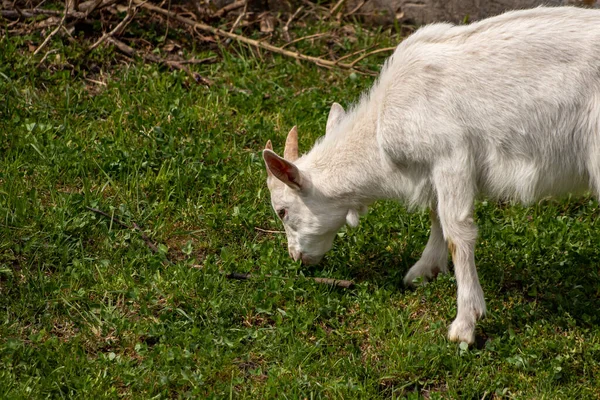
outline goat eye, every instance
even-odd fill
[[[287,210],[285,209],[281,209],[277,211],[278,215],[281,220],[283,220],[287,213]]]

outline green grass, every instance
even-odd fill
[[[600,397],[600,249],[599,204],[592,198],[545,201],[531,208],[484,202],[476,205],[480,235],[476,257],[490,315],[478,325],[479,345],[469,349],[447,341],[446,330],[455,315],[455,279],[448,275],[410,292],[401,287],[402,276],[418,258],[429,233],[426,213],[408,214],[400,204],[378,202],[355,230],[343,230],[323,263],[307,269],[289,259],[284,235],[264,233],[255,229],[281,230],[269,203],[260,151],[269,138],[280,152],[289,127],[299,125],[301,150],[307,151],[324,130],[328,109],[333,100],[347,105],[372,84],[372,78],[328,70],[232,45],[217,64],[196,67],[215,83],[209,88],[191,84],[185,74],[139,64],[110,67],[111,51],[93,53],[102,74],[56,61],[52,68],[39,68],[26,50],[29,37],[0,38],[0,373],[0,398],[74,397],[79,398],[385,398],[512,398],[583,399]],[[162,249],[154,255],[136,231],[124,229],[85,207],[99,208],[130,224],[137,223]],[[359,31],[357,42],[339,42],[335,51],[352,51],[378,40],[382,47],[399,39],[381,32],[371,36]],[[356,280],[357,286],[349,291],[316,284],[303,276],[320,276]],[[257,277],[249,281],[227,280],[223,272],[251,272]],[[372,58],[364,64],[374,69],[383,58]],[[72,49],[64,47],[58,53],[68,57]],[[302,49],[320,54],[308,44]],[[88,80],[104,80],[106,87]]]

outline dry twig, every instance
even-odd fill
[[[229,32],[231,32],[230,33],[234,31],[240,22],[246,15],[247,7],[248,4],[245,0],[244,2],[243,9],[236,19]]]
[[[290,42],[291,39],[289,35],[289,27],[292,21],[303,9],[301,5],[289,18],[288,20],[282,29],[283,29],[284,35],[287,41]]]
[[[51,54],[57,53],[58,51],[57,49],[53,49],[47,52],[46,53],[39,62],[38,65],[38,67],[44,63],[44,62],[48,57]]]
[[[229,12],[237,9],[242,7],[246,7],[247,5],[247,1],[245,0],[239,0],[223,7],[214,13],[214,17],[220,18],[222,17]]]
[[[36,55],[44,48],[54,35],[56,35],[58,32],[62,27],[66,19],[68,14],[67,10],[67,6],[65,3],[65,11],[63,14],[62,18],[59,23],[59,24],[45,39],[39,47],[35,50],[33,54],[34,56]]]
[[[72,35],[74,28],[67,28],[67,27],[63,25],[62,29],[68,41],[72,44],[76,44],[78,43],[74,37]]]
[[[259,231],[259,232],[275,234],[281,234],[285,233],[285,231],[267,230],[262,228],[256,227],[255,226],[255,230]]]
[[[351,58],[357,55],[365,52],[369,50],[375,46],[376,45],[371,45],[370,47],[364,48],[352,53],[348,54],[337,59],[338,62],[346,59]]]
[[[334,15],[338,10],[341,6],[342,7],[346,0],[339,0],[331,9],[329,13],[330,17]]]
[[[348,289],[354,287],[354,282],[349,280],[338,280],[329,278],[309,277],[304,277],[307,279],[312,280],[317,283],[344,288]],[[253,275],[246,273],[234,273],[236,272],[225,275],[228,279],[247,280],[253,278]],[[278,278],[287,279],[294,279],[286,277],[278,276]],[[271,277],[273,276],[268,274],[264,277]]]
[[[366,1],[367,0],[362,0],[356,7],[346,14],[345,13],[345,17],[346,17],[350,16],[358,11],[365,5]]]
[[[370,56],[381,52],[392,51],[396,49],[396,47],[390,47],[386,48],[383,48],[375,50],[363,55],[360,57],[352,61],[350,64],[353,67],[360,61]]]
[[[88,52],[91,51],[97,47],[102,43],[109,37],[111,37],[115,34],[119,33],[131,20],[135,14],[138,7],[132,8],[132,0],[130,0],[129,3],[127,13],[123,20],[112,30],[110,32],[103,34],[104,35],[88,48]]]
[[[331,36],[331,34],[327,32],[321,32],[323,33],[318,33],[305,36],[295,39],[281,46],[282,49],[292,44],[305,40],[312,39],[320,37],[329,36]]]
[[[97,84],[97,85],[106,87],[108,85],[104,82],[100,81],[89,78],[84,78],[88,81],[92,83]]]

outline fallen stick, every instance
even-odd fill
[[[382,48],[372,51],[361,56],[351,62],[350,65],[354,67],[358,62],[374,54],[375,54],[382,52],[393,51],[397,48],[395,47],[390,47],[386,48]]]
[[[148,3],[144,3],[139,0],[134,0],[136,4],[146,9],[163,15],[195,28],[223,37],[235,40],[255,47],[264,49],[275,53],[294,58],[298,60],[309,61],[321,66],[330,68],[335,67],[352,70],[366,75],[377,76],[376,72],[368,70],[357,69],[355,64],[342,63],[291,51],[260,41],[252,39],[216,28],[206,24],[200,23],[172,12]]]
[[[306,279],[312,280],[317,283],[324,284],[332,286],[344,288],[348,289],[354,287],[354,282],[349,280],[339,280],[328,278],[310,277],[306,277]],[[247,280],[253,278],[253,275],[246,273],[234,273],[236,272],[225,275],[228,279]],[[294,278],[278,277],[284,279],[292,279]],[[272,275],[265,275],[265,277],[272,277]]]

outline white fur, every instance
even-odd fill
[[[292,188],[272,176],[269,183],[274,208],[288,210],[284,222],[292,257],[316,263],[331,247],[335,233],[345,222],[356,225],[359,210],[379,199],[400,199],[410,207],[428,207],[433,210],[431,235],[422,257],[406,274],[406,285],[419,277],[427,279],[447,270],[447,243],[451,245],[458,288],[458,312],[448,332],[451,340],[473,343],[476,320],[485,315],[485,303],[474,261],[474,248],[478,231],[473,220],[473,203],[477,196],[516,200],[528,203],[546,196],[589,190],[600,195],[600,11],[561,7],[511,12],[466,26],[436,24],[424,27],[402,42],[383,67],[380,77],[371,90],[346,114],[339,105],[332,107],[326,133],[310,152],[294,162],[303,183],[301,188]]]

